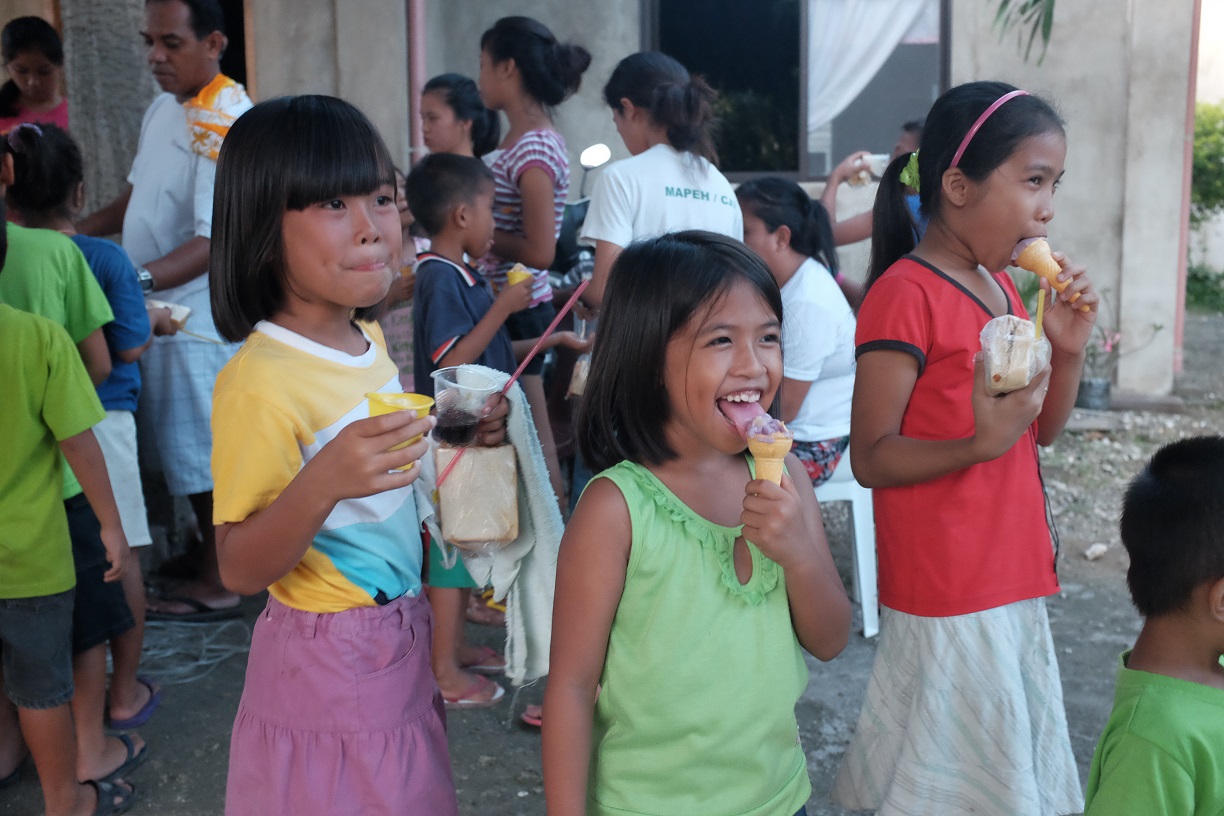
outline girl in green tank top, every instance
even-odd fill
[[[745,452],[744,428],[776,398],[782,375],[780,292],[766,266],[740,243],[711,233],[692,231],[658,237],[626,248],[613,266],[578,424],[581,453],[599,474],[585,490],[564,536],[558,564],[550,679],[545,697],[544,744],[545,791],[549,815],[602,814],[789,816],[801,811],[811,792],[793,709],[808,680],[802,649],[825,661],[839,654],[849,636],[850,606],[825,542],[819,508],[803,468],[791,456],[781,486],[755,478],[755,464]]]

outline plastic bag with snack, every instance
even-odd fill
[[[985,325],[980,334],[987,379],[986,388],[988,394],[996,396],[1023,388],[1050,362],[1051,346],[1046,338],[1036,336],[1036,328],[1033,322],[1011,315],[1004,315],[991,320]]]

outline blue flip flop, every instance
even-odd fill
[[[137,675],[137,682],[150,689],[150,696],[147,702],[133,717],[126,719],[108,719],[106,724],[113,729],[122,731],[140,728],[148,722],[157,709],[162,698],[161,688],[155,684],[153,680],[145,676]]]
[[[97,780],[88,780],[83,783],[94,788],[97,796],[97,805],[94,811],[94,816],[108,816],[125,813],[133,806],[136,800],[136,787],[130,783],[126,783],[126,787],[116,783]]]
[[[121,734],[116,737],[122,741],[126,748],[127,758],[119,767],[99,780],[94,780],[104,783],[114,783],[121,779],[141,764],[148,758],[149,747],[146,742],[138,752],[135,748],[133,740],[126,734]]]

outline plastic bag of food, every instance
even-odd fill
[[[518,486],[515,447],[507,444],[495,447],[469,447],[438,490],[438,509],[443,540],[460,549],[471,552],[482,552],[501,547],[518,538]],[[438,474],[442,474],[460,449],[436,445],[433,450]]]
[[[991,320],[985,325],[980,334],[987,379],[986,388],[989,395],[996,396],[1023,388],[1049,363],[1051,352],[1050,344],[1045,337],[1036,337],[1035,325],[1030,321],[1011,315],[1004,315]]]

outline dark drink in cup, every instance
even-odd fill
[[[430,374],[434,381],[437,410],[437,423],[432,433],[433,438],[440,444],[451,447],[461,447],[469,445],[474,441],[477,426],[488,399],[496,391],[496,384],[488,375],[473,367],[462,366],[441,369]]]
[[[441,412],[437,415],[437,423],[431,434],[440,443],[453,447],[465,446],[471,443],[475,436],[479,419],[464,411],[452,410]]]

